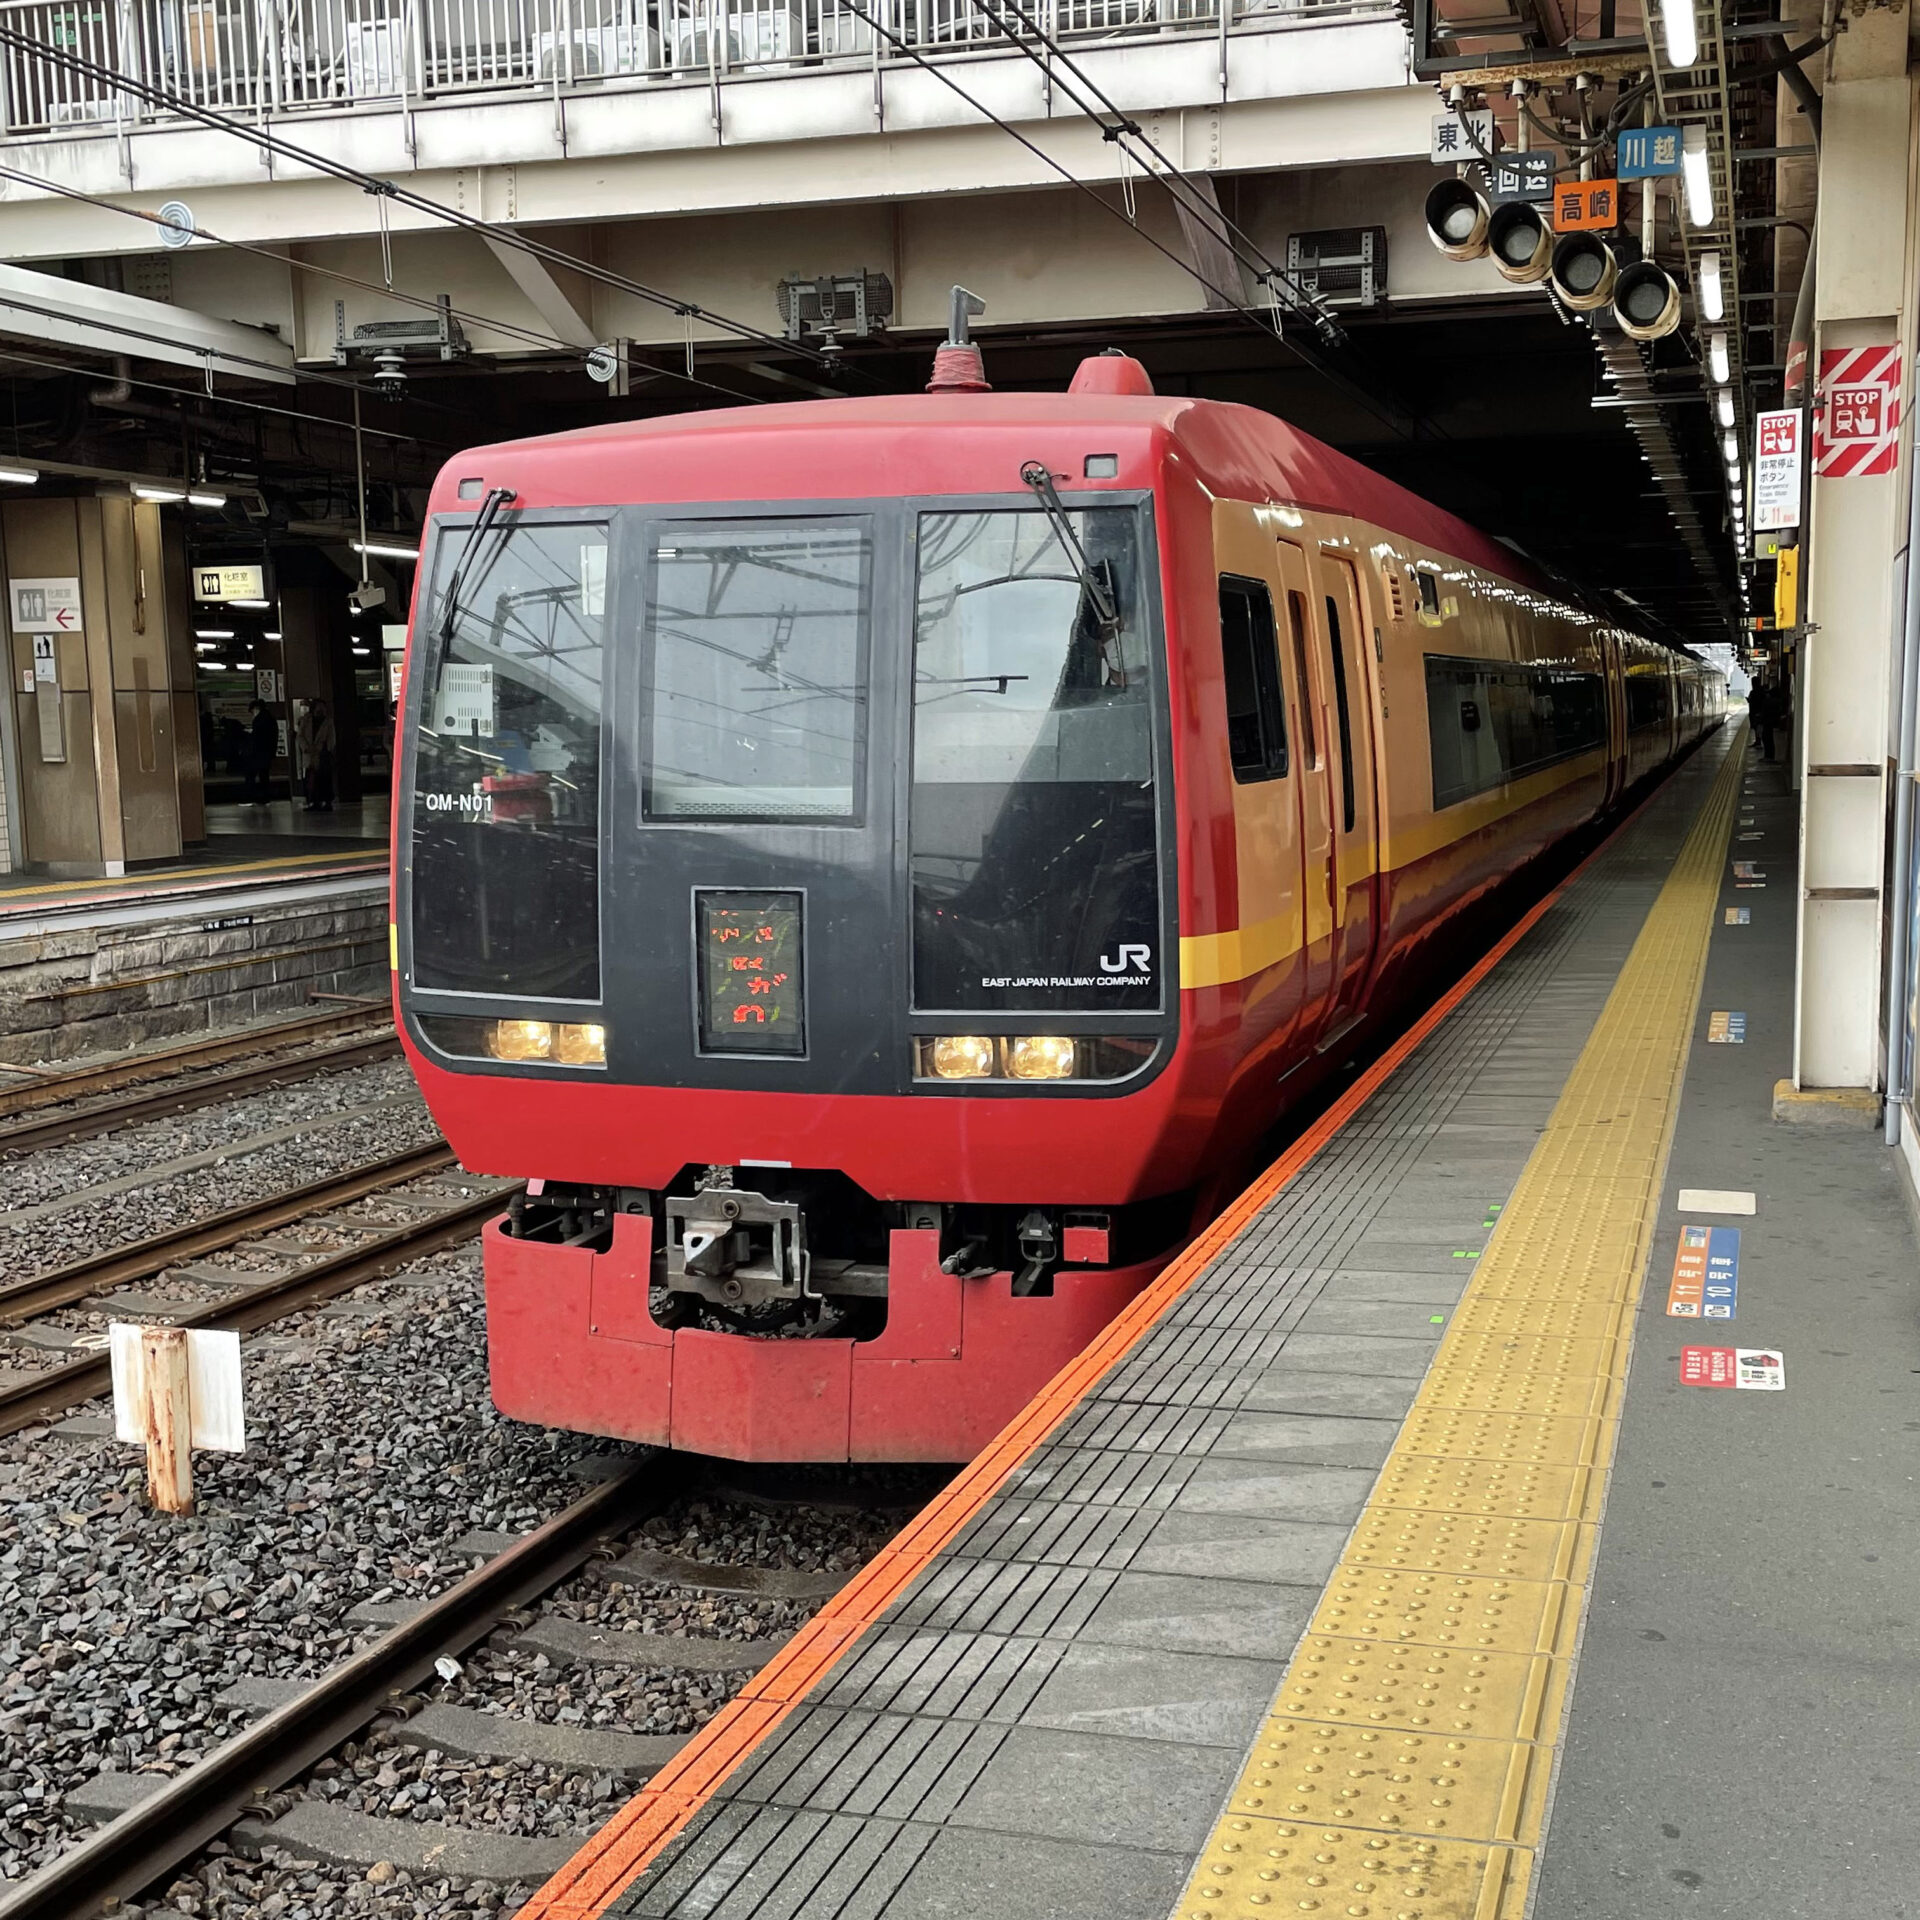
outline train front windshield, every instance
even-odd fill
[[[416,633],[410,812],[410,987],[429,993],[601,1003],[632,996],[621,980],[654,939],[648,995],[687,1004],[670,977],[682,963],[661,911],[716,887],[804,889],[808,924],[895,954],[909,943],[912,1010],[972,1016],[1042,1013],[1151,1017],[1164,1008],[1157,640],[1148,504],[885,503],[822,510],[682,513],[637,507],[448,518],[439,525]],[[821,952],[789,1050],[827,1061],[834,972]],[[607,808],[601,757],[615,753],[638,793]],[[632,867],[628,893],[654,903],[638,923],[608,880]],[[648,1054],[672,1044],[651,1020],[629,1042]]]

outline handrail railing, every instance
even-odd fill
[[[867,13],[875,13],[911,47],[927,53],[989,47],[1004,39],[980,0],[784,0],[0,0],[0,19],[48,46],[203,107],[277,114],[297,109],[408,102],[476,91],[578,89],[618,77],[665,79],[895,63],[904,57],[886,39],[877,51]],[[1060,42],[1081,44],[1393,13],[1395,0],[1038,0],[1037,13]],[[9,46],[0,61],[6,134],[114,128],[173,117],[125,90],[46,55]]]

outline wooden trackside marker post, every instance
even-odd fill
[[[145,1448],[149,1495],[154,1511],[189,1516],[195,1508],[191,1458],[193,1449],[244,1452],[245,1436],[239,1337],[236,1332],[114,1322],[109,1328],[116,1438]]]
[[[149,1498],[156,1511],[190,1516],[194,1505],[191,1460],[192,1423],[188,1335],[182,1327],[143,1327],[140,1334],[142,1403],[138,1412],[146,1451]]]

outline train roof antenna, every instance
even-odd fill
[[[970,337],[969,319],[985,312],[985,301],[962,286],[952,288],[949,336],[937,350],[933,374],[926,390],[931,393],[990,391],[979,346]]]

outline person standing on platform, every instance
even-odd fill
[[[329,812],[333,811],[335,732],[334,725],[323,701],[316,699],[308,703],[298,722],[302,758],[306,771],[306,812]]]
[[[1771,684],[1767,682],[1756,682],[1751,689],[1748,702],[1750,719],[1756,744],[1765,762],[1774,761],[1774,732],[1776,716],[1776,700]]]
[[[269,800],[269,776],[278,745],[278,727],[275,718],[260,699],[256,698],[250,704],[250,720],[247,732],[247,772],[246,795],[249,803],[265,805]]]

